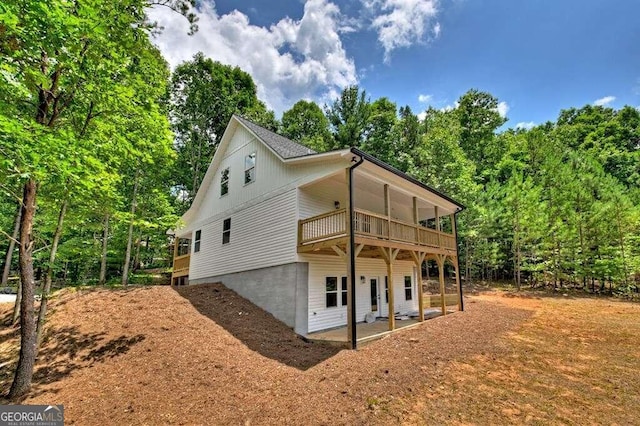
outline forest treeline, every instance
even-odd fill
[[[389,98],[370,99],[363,88],[347,87],[333,103],[321,106],[312,101],[300,100],[278,120],[259,98],[252,77],[240,69],[215,62],[200,54],[177,67],[171,75],[156,48],[146,45],[146,55],[138,55],[138,68],[130,66],[130,76],[123,75],[117,95],[92,98],[91,92],[76,96],[77,107],[55,130],[61,145],[72,139],[67,153],[55,143],[43,142],[30,153],[44,163],[28,165],[41,174],[37,212],[34,225],[34,255],[37,278],[51,277],[71,283],[92,283],[118,279],[133,269],[171,265],[166,230],[172,228],[193,199],[231,115],[235,112],[320,152],[354,145],[462,202],[467,207],[459,216],[461,266],[466,280],[512,280],[516,285],[574,285],[592,291],[637,292],[640,263],[640,111],[628,106],[618,110],[590,105],[561,111],[557,119],[528,129],[505,129],[506,119],[498,113],[498,99],[488,93],[472,89],[460,97],[453,108],[441,110],[429,108],[418,116],[408,105],[399,107]],[[9,248],[25,173],[8,155],[3,166],[2,226],[5,251]],[[11,150],[21,135],[5,133],[0,149]],[[17,119],[3,109],[3,123]]]
[[[370,99],[361,87],[347,87],[333,103],[321,106],[312,101],[300,100],[277,121],[258,99],[251,77],[239,69],[219,64],[199,54],[181,65],[173,73],[169,94],[169,115],[176,137],[177,166],[171,186],[182,194],[175,211],[184,212],[195,193],[232,113],[236,112],[319,152],[356,146],[458,200],[468,207],[459,216],[461,262],[466,280],[511,280],[516,284],[580,287],[593,292],[600,291],[637,292],[640,266],[640,111],[628,105],[620,110],[590,105],[561,111],[557,119],[528,129],[505,129],[506,119],[498,113],[499,100],[490,94],[473,89],[462,95],[452,108],[441,110],[430,108],[418,115],[408,106],[399,107],[389,98]]]

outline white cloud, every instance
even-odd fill
[[[605,97],[598,99],[593,102],[593,105],[600,106],[606,106],[614,101],[615,101],[616,97],[614,96],[605,96]]]
[[[422,103],[429,103],[433,98],[433,96],[428,94],[419,94],[418,99],[419,102]]]
[[[459,103],[460,102],[456,101],[452,104],[446,105],[439,110],[442,112],[448,112],[453,110],[459,107]]]
[[[506,102],[504,101],[502,101],[498,103],[496,111],[500,114],[501,117],[505,118],[510,108]]]
[[[378,39],[385,51],[385,62],[389,61],[391,52],[397,48],[410,46],[416,43],[424,42],[426,37],[437,38],[441,30],[440,24],[435,20],[438,13],[438,0],[361,0],[362,5],[375,15],[370,25],[378,32]]]
[[[518,122],[515,126],[516,129],[524,129],[528,130],[534,127],[535,125],[536,124],[532,121],[528,122]]]
[[[421,121],[425,121],[424,120],[426,117],[426,113],[427,115],[426,111],[424,111],[422,112],[417,114],[417,118]]]
[[[252,76],[257,86],[259,97],[279,114],[301,98],[321,100],[329,98],[336,92],[349,85],[356,84],[358,80],[353,60],[348,57],[340,39],[344,19],[336,5],[326,0],[309,0],[304,7],[304,13],[300,21],[286,17],[268,28],[252,25],[246,15],[236,10],[224,15],[218,15],[212,3],[203,2],[199,12],[199,31],[193,36],[188,36],[188,24],[184,18],[166,8],[156,7],[149,10],[150,19],[159,23],[165,30],[155,38],[155,42],[173,68],[181,62],[190,59],[200,50],[204,55],[222,63],[240,67]],[[346,25],[343,31],[351,31],[352,26]]]

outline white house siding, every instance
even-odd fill
[[[298,198],[299,218],[303,219],[329,212],[335,209],[335,201],[339,202],[341,207],[346,207],[348,194],[347,189],[345,184],[337,185],[331,180],[324,180],[307,188],[298,188]]]
[[[221,214],[213,221],[195,230],[201,229],[201,251],[191,253],[189,276],[193,280],[295,262],[297,257],[296,249],[297,237],[296,190],[293,189],[247,208],[236,211],[228,215]],[[223,220],[231,217],[230,243],[222,245]]]
[[[244,208],[254,200],[267,198],[285,190],[295,188],[304,183],[344,168],[347,163],[333,162],[321,162],[296,165],[290,165],[283,163],[281,159],[243,127],[238,126],[208,187],[202,201],[188,227],[193,231],[198,226],[205,224],[217,215],[227,211]],[[255,170],[256,180],[250,184],[244,185],[244,165],[245,157],[253,152],[257,153]],[[225,196],[220,196],[221,174],[227,167],[230,169],[229,191]]]
[[[307,255],[300,257],[309,263],[309,313],[308,328],[310,332],[346,325],[347,321],[347,311],[346,306],[340,306],[341,298],[338,294],[338,307],[327,308],[325,288],[327,276],[337,276],[339,289],[342,276],[346,276],[346,263],[336,256]],[[381,295],[380,302],[381,316],[387,316],[387,308],[384,297],[384,281],[386,274],[386,265],[384,261],[379,259],[357,259],[356,268],[356,322],[362,322],[366,313],[371,311],[370,298],[370,278],[378,278]],[[398,261],[394,263],[394,285],[395,311],[403,313],[413,311],[418,309],[415,272],[413,262]],[[406,302],[404,288],[404,276],[412,276],[412,300]],[[360,278],[363,274],[366,278],[366,283],[361,285]]]

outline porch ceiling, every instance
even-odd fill
[[[435,218],[435,208],[436,204],[421,197],[422,190],[412,193],[405,189],[394,185],[394,183],[384,181],[383,177],[371,175],[370,171],[362,172],[356,170],[354,177],[354,203],[356,208],[362,208],[380,214],[384,214],[384,185],[389,184],[391,207],[391,218],[408,221],[408,213],[413,211],[413,197],[417,197],[417,203],[419,220],[426,220]],[[345,173],[341,171],[305,185],[301,188],[306,191],[312,192],[316,189],[323,192],[330,191],[334,192],[337,200],[341,200],[341,204],[345,206],[347,194]],[[454,212],[448,209],[442,205],[439,205],[440,217]]]

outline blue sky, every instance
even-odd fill
[[[251,74],[258,85],[260,97],[279,115],[301,98],[312,99],[321,104],[331,101],[344,86],[357,83],[374,99],[385,96],[400,105],[410,105],[417,114],[430,105],[436,108],[447,108],[472,87],[489,92],[501,100],[501,111],[509,120],[506,127],[524,126],[554,120],[561,109],[596,103],[618,108],[624,105],[640,106],[640,0],[603,1],[545,0],[355,0],[347,1],[309,0],[260,1],[218,0],[201,4],[200,31],[193,37],[187,36],[184,19],[165,10],[153,10],[150,15],[166,28],[156,41],[172,67],[201,51],[215,60],[239,66]]]

